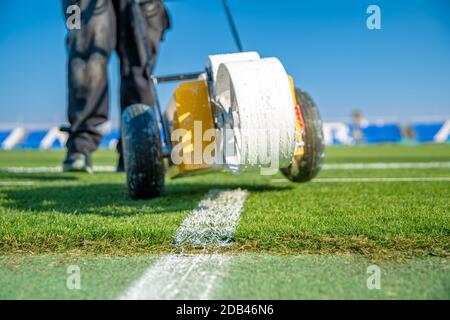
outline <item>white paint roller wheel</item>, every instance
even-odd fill
[[[208,58],[208,62],[207,67],[210,71],[213,82],[216,80],[217,74],[219,67],[222,63],[232,62],[245,61],[259,60],[261,58],[257,52],[249,51],[248,52],[232,53],[228,54],[224,54],[210,55]]]
[[[227,165],[234,170],[251,167],[286,167],[292,159],[295,146],[295,111],[290,84],[285,69],[277,58],[267,58],[258,60],[237,62],[225,62],[220,65],[217,74],[217,78],[214,84],[214,98],[223,107],[226,114],[226,126],[233,129],[235,151],[231,156],[225,146],[225,160]]]

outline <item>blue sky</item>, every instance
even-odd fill
[[[347,0],[339,1],[309,0],[229,0],[245,49],[259,51],[262,56],[276,56],[282,61],[289,73],[293,75],[297,85],[309,91],[318,104],[325,119],[347,118],[353,110],[360,109],[366,117],[393,119],[405,121],[419,117],[450,116],[450,1],[428,0]],[[30,0],[16,1],[0,0],[0,122],[49,123],[59,124],[65,120],[66,99],[65,38],[66,33],[60,0]],[[235,47],[228,29],[220,0],[178,0],[167,3],[173,24],[160,51],[156,74],[202,70],[209,54],[233,52]],[[114,55],[111,60],[110,75],[111,118],[116,122],[118,117],[118,79],[117,60]],[[367,30],[366,25],[366,9],[371,3],[381,7],[382,30]],[[175,85],[160,86],[160,94],[163,105],[168,101]]]

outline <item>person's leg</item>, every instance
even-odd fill
[[[146,63],[141,54],[143,46],[141,39],[136,36],[132,20],[131,9],[131,0],[116,0],[115,5],[118,18],[117,25],[118,25],[117,42],[117,52],[120,59],[121,73],[121,99],[120,103],[122,112],[128,106],[137,103],[142,103],[151,106],[155,105],[153,94],[150,89],[150,80],[147,76],[145,71]],[[154,65],[159,47],[160,41],[163,39],[164,31],[170,27],[169,18],[163,3],[161,0],[143,0],[140,5],[145,23],[146,33],[151,53],[150,62],[152,66]],[[123,168],[122,146],[120,139],[117,148],[120,156],[118,168],[119,170]]]
[[[68,159],[74,154],[82,154],[88,156],[99,147],[102,137],[99,127],[108,119],[108,91],[107,68],[109,57],[116,44],[116,18],[111,0],[64,0],[63,5],[66,16],[67,7],[74,4],[79,5],[81,9],[81,29],[70,30],[67,37],[68,59],[68,117],[70,125],[69,136],[67,143]]]

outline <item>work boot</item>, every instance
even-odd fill
[[[81,153],[74,152],[76,153],[68,153],[67,157],[63,164],[63,171],[66,172],[82,172],[93,173],[93,170],[91,157],[92,156]]]

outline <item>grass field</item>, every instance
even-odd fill
[[[168,180],[165,195],[157,199],[146,201],[132,201],[127,197],[123,174],[99,173],[93,175],[53,173],[11,173],[11,167],[54,167],[60,164],[64,156],[62,152],[13,151],[0,153],[0,298],[115,298],[161,256],[179,253],[173,242],[175,232],[183,221],[210,189],[247,189],[248,195],[232,244],[215,252],[231,258],[223,275],[218,279],[210,298],[420,298],[450,299],[450,276],[448,266],[450,241],[450,144],[413,146],[391,145],[328,148],[325,168],[313,183],[293,184],[283,180],[281,175],[269,177],[251,173],[236,175],[218,173]],[[84,284],[82,290],[73,291],[66,288],[66,267],[71,264],[83,266]],[[384,276],[382,290],[368,290],[366,286],[367,266],[374,263],[380,266]],[[94,158],[94,165],[113,166],[117,157],[111,151],[99,151]],[[380,163],[409,164],[405,167],[361,166]],[[332,164],[359,164],[358,169],[346,169]]]

